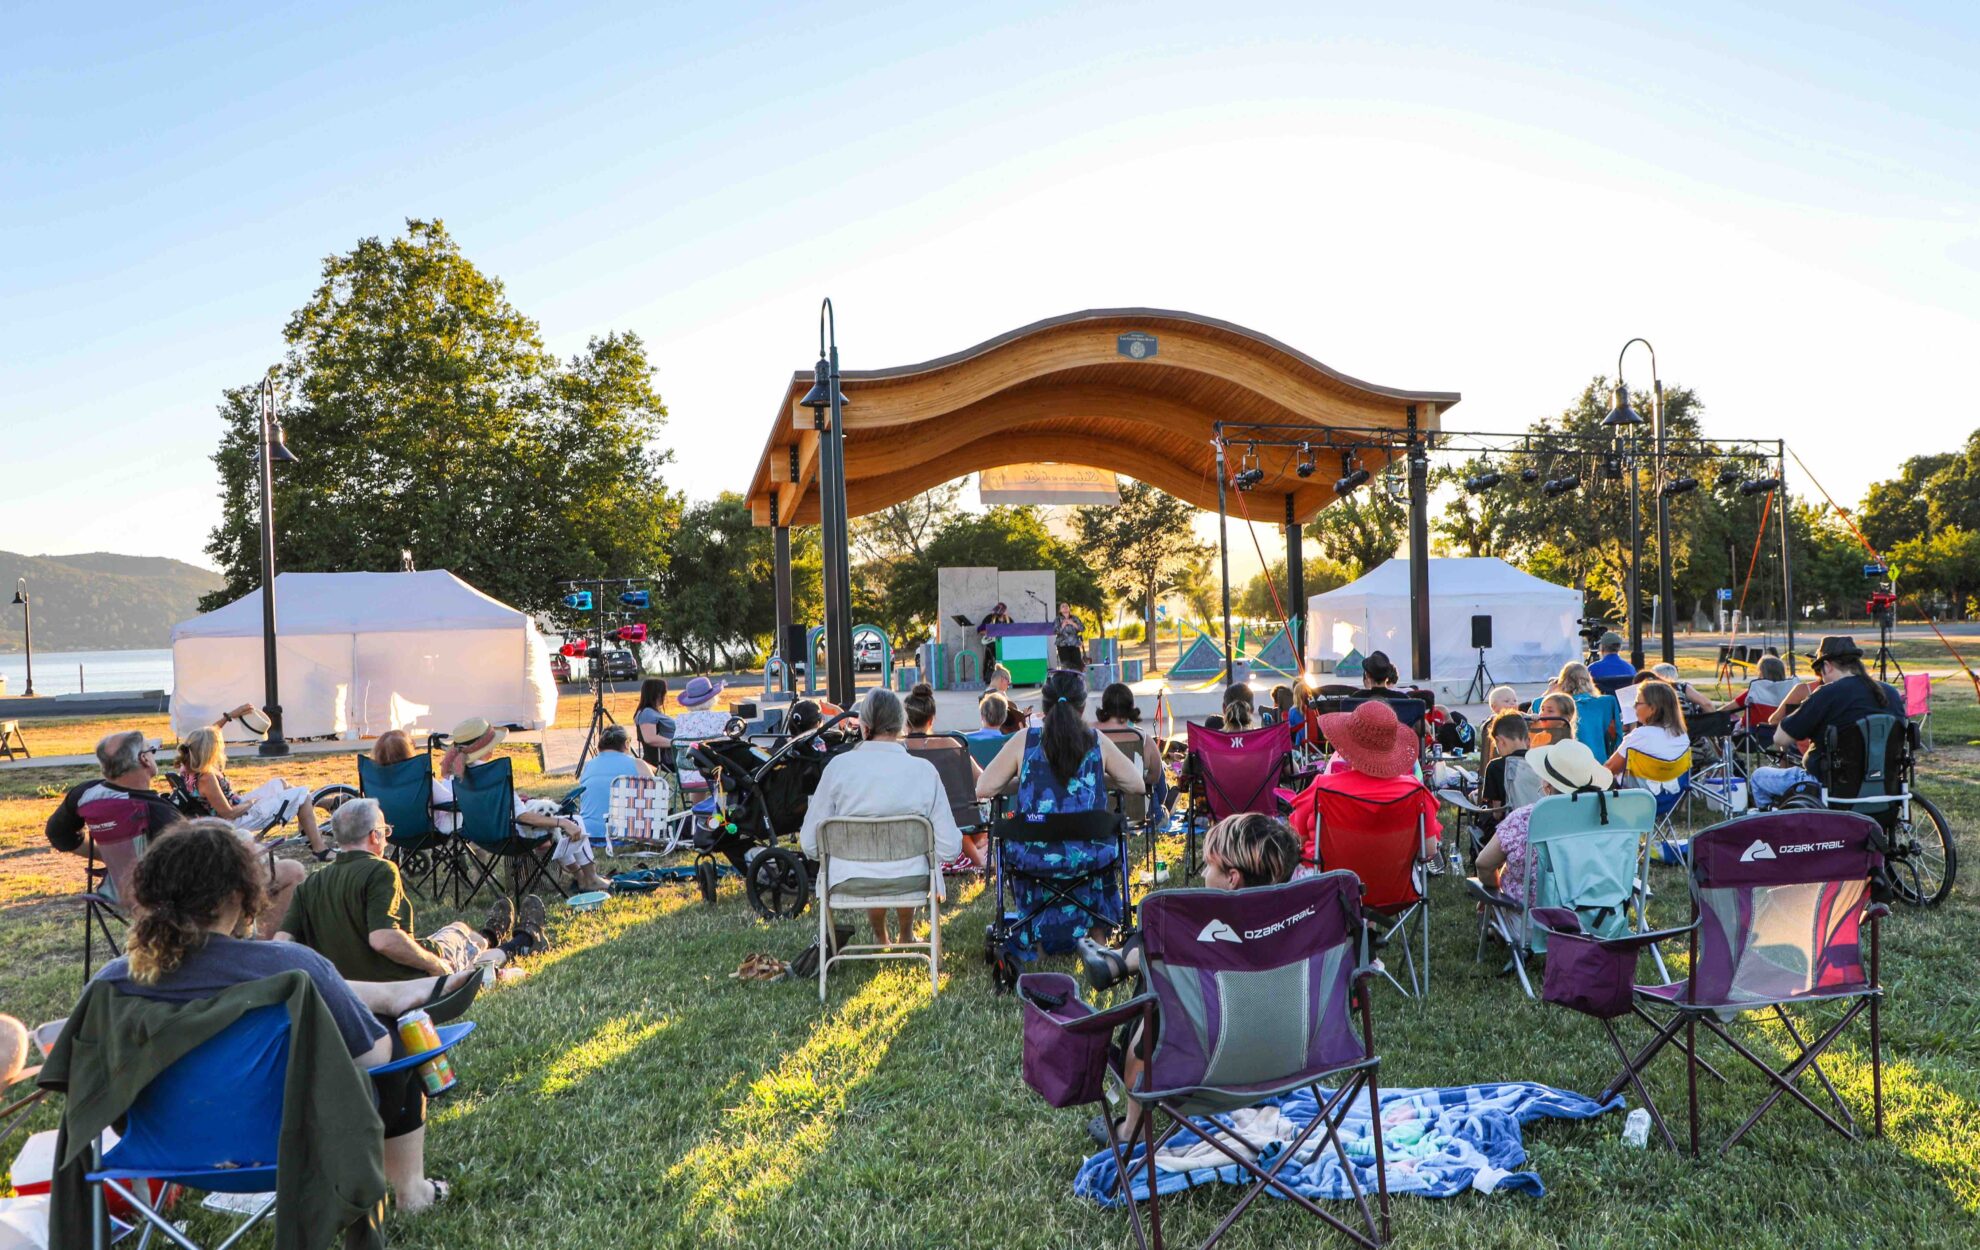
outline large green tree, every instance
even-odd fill
[[[1356,578],[1396,555],[1407,537],[1408,525],[1406,503],[1393,497],[1387,487],[1386,474],[1359,489],[1330,502],[1306,527],[1306,535],[1322,556],[1346,568]]]
[[[725,492],[713,500],[687,507],[672,543],[671,558],[659,584],[653,632],[687,667],[700,670],[757,666],[772,641],[775,621],[773,531],[754,525],[747,501],[740,494]],[[801,623],[821,620],[822,608],[818,529],[808,526],[791,530],[794,620]]]
[[[537,325],[508,303],[501,283],[469,262],[439,221],[408,220],[405,236],[386,241],[370,237],[324,262],[321,285],[285,325],[286,356],[272,371],[289,446],[300,459],[276,469],[275,501],[278,566],[293,571],[392,570],[407,549],[421,568],[446,568],[487,593],[529,611],[553,607],[563,578],[658,575],[664,571],[682,500],[661,479],[669,454],[657,446],[666,415],[639,337],[607,332],[565,362],[545,351]],[[206,545],[228,583],[202,603],[213,607],[260,585],[257,384],[226,390],[219,408],[225,429],[214,459],[221,481],[222,518]]]
[[[1119,505],[1083,507],[1073,513],[1073,527],[1080,553],[1090,565],[1101,588],[1118,601],[1132,603],[1142,617],[1149,668],[1156,666],[1156,607],[1159,597],[1212,549],[1194,537],[1193,525],[1198,509],[1145,483],[1130,481],[1122,484]]]
[[[1271,561],[1267,569],[1253,576],[1235,600],[1236,612],[1249,619],[1275,623],[1279,621],[1281,605],[1288,614],[1304,612],[1305,605],[1291,603],[1287,598],[1290,592],[1285,559],[1281,556]],[[1344,567],[1322,556],[1308,556],[1303,559],[1304,592],[1309,597],[1335,589],[1353,580]],[[1276,587],[1277,599],[1272,594]]]

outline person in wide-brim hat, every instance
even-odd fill
[[[1361,702],[1351,711],[1327,714],[1319,718],[1321,733],[1353,770],[1375,778],[1391,778],[1412,772],[1417,762],[1419,740],[1415,731],[1401,723],[1392,707],[1384,700],[1370,699]]]
[[[1590,789],[1603,790],[1609,788],[1616,778],[1587,745],[1576,738],[1566,738],[1561,741],[1529,749],[1525,758],[1528,769],[1536,774],[1543,783],[1558,794]]]
[[[1816,651],[1812,653],[1803,653],[1801,657],[1812,664],[1819,665],[1834,660],[1860,659],[1864,653],[1851,636],[1825,636],[1821,641]]]
[[[443,759],[443,775],[453,776],[466,766],[482,762],[490,758],[508,735],[508,729],[492,725],[485,717],[473,717],[459,723],[451,730],[448,752]]]
[[[705,676],[696,676],[688,681],[678,696],[678,701],[683,707],[692,709],[706,707],[725,689],[726,681],[713,681]]]

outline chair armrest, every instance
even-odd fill
[[[1888,904],[1877,902],[1866,907],[1864,914],[1865,919],[1876,921],[1890,916],[1892,911]]]
[[[1438,789],[1433,792],[1439,800],[1461,810],[1481,815],[1489,814],[1495,809],[1479,804],[1459,791],[1448,789]]]
[[[473,1032],[476,1026],[474,1022],[465,1021],[436,1027],[442,1043],[436,1048],[400,1058],[366,1070],[368,1075],[374,1078],[421,1065],[450,1050]]]
[[[1470,877],[1465,880],[1465,887],[1468,894],[1477,900],[1499,908],[1515,911],[1522,910],[1522,904],[1502,892],[1485,886],[1478,877]]]

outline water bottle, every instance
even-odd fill
[[[1641,1148],[1646,1146],[1652,1121],[1647,1109],[1640,1107],[1629,1112],[1625,1121],[1622,1135],[1624,1143],[1632,1147]]]

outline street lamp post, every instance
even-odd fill
[[[835,313],[829,298],[822,301],[820,313],[819,358],[814,367],[814,384],[799,403],[811,409],[819,438],[819,481],[828,700],[849,709],[855,696],[851,633],[847,501],[845,490],[843,412],[848,403],[841,392]]]
[[[258,750],[261,756],[285,756],[290,752],[284,733],[278,686],[275,576],[276,562],[273,530],[272,467],[274,462],[293,463],[298,458],[286,447],[276,408],[273,378],[264,378],[260,387],[260,434],[258,447],[260,462],[265,701],[264,711],[269,721],[269,729]]]
[[[1645,420],[1631,408],[1626,387],[1618,380],[1612,391],[1612,408],[1602,421],[1603,426],[1611,430],[1616,440],[1617,456],[1629,478],[1629,523],[1630,561],[1625,582],[1631,663],[1640,672],[1644,660],[1640,596],[1640,569],[1642,561],[1640,482],[1638,471],[1639,429]]]
[[[32,646],[31,597],[28,592],[25,577],[17,578],[17,587],[12,603],[23,607],[24,613],[26,676],[24,695],[31,698],[35,693],[32,670]]]
[[[1657,484],[1655,496],[1658,561],[1658,600],[1660,607],[1659,636],[1661,656],[1664,663],[1675,663],[1670,510],[1666,490],[1666,434],[1662,409],[1662,389],[1654,348],[1647,339],[1636,337],[1625,343],[1619,352],[1616,379],[1623,409],[1628,407],[1628,394],[1623,382],[1622,363],[1629,347],[1640,342],[1650,354],[1653,387],[1651,425],[1653,449],[1652,477]],[[1641,668],[1640,656],[1634,661]]]

